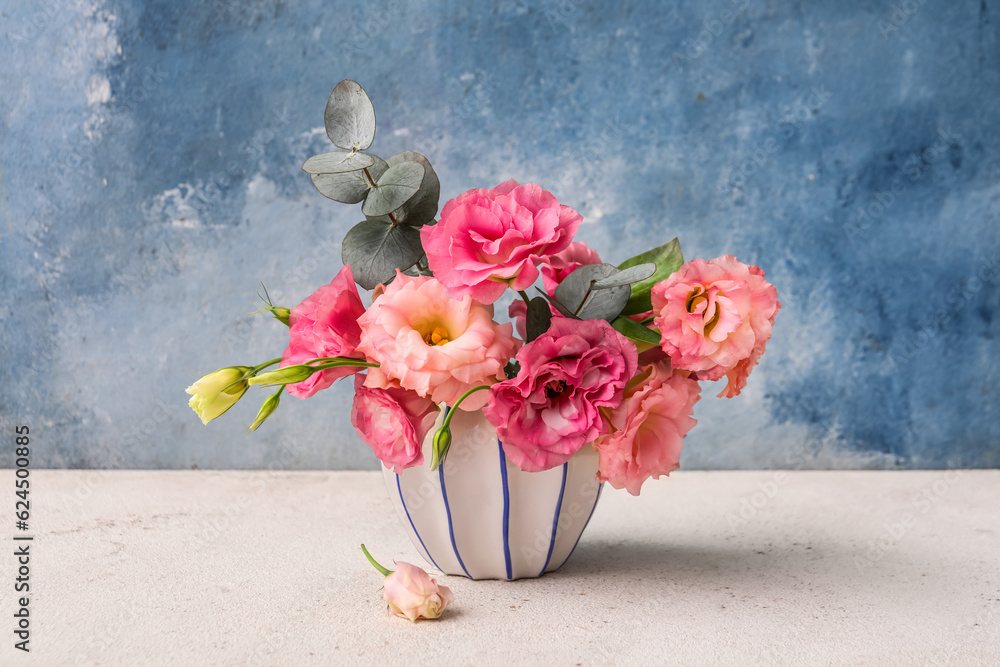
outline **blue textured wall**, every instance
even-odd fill
[[[249,312],[259,280],[291,306],[340,268],[339,242],[360,213],[320,197],[299,168],[305,157],[327,149],[321,115],[332,85],[349,76],[368,88],[380,119],[374,150],[385,157],[408,147],[427,154],[441,177],[444,197],[514,178],[542,183],[587,218],[579,236],[614,262],[679,234],[688,258],[732,253],[765,269],[784,302],[770,347],[743,397],[725,402],[707,387],[682,462],[686,468],[997,466],[1000,462],[1000,42],[1000,3],[990,0],[622,2],[618,0],[521,2],[141,2],[55,0],[49,3],[2,2],[0,53],[0,434],[23,422],[34,429],[38,465],[77,467],[374,467],[375,460],[350,429],[346,383],[304,403],[290,398],[257,434],[244,435],[262,392],[205,428],[187,408],[183,390],[198,372],[277,356],[285,342],[282,327]],[[12,465],[11,450],[3,446],[0,465]]]

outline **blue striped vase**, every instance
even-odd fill
[[[480,412],[457,412],[451,423],[453,441],[445,463],[433,472],[429,470],[431,435],[424,441],[424,465],[406,469],[400,475],[383,466],[383,474],[389,494],[416,550],[433,566],[444,573],[478,579],[513,579],[537,577],[557,569],[570,557],[596,507],[602,486],[596,479],[599,458],[590,446],[586,446],[567,463],[544,472],[526,473],[506,459],[494,429]]]

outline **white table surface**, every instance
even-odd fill
[[[510,582],[444,577],[456,600],[442,620],[415,624],[388,615],[381,597],[381,577],[368,565],[357,546],[363,541],[382,561],[405,560],[424,566],[398,522],[377,472],[32,471],[31,654],[13,650],[15,548],[0,549],[2,631],[1,665],[415,665],[419,664],[680,665],[1000,665],[1000,470],[901,472],[679,472],[648,485],[639,499],[607,488],[575,554],[559,572],[534,580]],[[14,546],[13,471],[0,469],[0,487],[10,487],[0,538]]]

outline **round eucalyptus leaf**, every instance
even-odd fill
[[[334,151],[311,157],[304,163],[302,169],[311,174],[326,174],[356,171],[370,167],[375,163],[375,157],[369,154],[351,151]]]
[[[420,187],[425,171],[423,165],[417,162],[403,162],[392,166],[378,179],[376,187],[372,189],[362,206],[362,210],[365,215],[371,217],[389,214],[399,208],[416,194]]]
[[[337,146],[344,149],[363,151],[370,147],[374,138],[376,122],[374,107],[364,89],[355,81],[347,79],[337,84],[329,97],[324,114],[325,127],[329,138]]]
[[[408,269],[423,255],[418,228],[369,220],[354,225],[344,238],[342,249],[342,257],[344,264],[349,264],[357,283],[365,289],[372,290],[380,283],[386,283],[395,276],[396,269]]]
[[[427,159],[421,154],[407,150],[389,158],[387,162],[390,167],[406,162],[416,162],[424,166],[424,175],[417,194],[407,201],[394,213],[398,222],[419,227],[432,221],[437,213],[440,195],[440,183],[436,173]]]
[[[572,311],[568,309],[552,296],[538,288],[536,288],[544,299],[550,303],[559,313],[565,317],[573,319],[579,319]]]
[[[633,266],[610,275],[594,283],[593,288],[597,290],[627,285],[645,280],[651,276],[656,272],[656,265],[653,263],[646,263]]]
[[[361,202],[367,195],[370,189],[369,184],[362,172],[361,170],[349,172],[316,174],[311,174],[311,178],[314,185],[321,194],[330,199],[347,204],[355,204]],[[386,162],[376,156],[371,155],[375,162],[368,168],[371,177],[376,180],[389,168]]]
[[[593,284],[620,271],[611,264],[595,264],[581,266],[564,279],[556,289],[555,296],[559,302],[581,319],[603,319],[610,322],[618,316],[628,301],[631,290],[628,285],[618,286],[597,290],[593,290]]]

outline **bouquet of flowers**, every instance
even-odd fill
[[[399,471],[424,463],[424,442],[429,438],[432,470],[444,463],[451,447],[450,422],[455,410],[481,411],[496,430],[507,459],[526,472],[544,471],[566,462],[584,447],[593,447],[599,455],[598,479],[637,495],[644,482],[677,469],[684,437],[694,425],[693,407],[700,397],[699,381],[729,380],[719,396],[738,396],[765,349],[779,305],[776,290],[757,266],[743,264],[731,255],[685,262],[677,238],[616,265],[604,262],[593,249],[573,239],[583,217],[538,185],[507,181],[491,189],[473,189],[448,201],[437,216],[440,184],[427,158],[409,150],[385,160],[367,151],[375,138],[375,112],[366,92],[355,81],[344,80],[333,89],[324,114],[326,132],[337,149],[308,159],[303,166],[322,195],[339,202],[360,205],[366,219],[350,229],[343,242],[343,267],[332,280],[291,310],[266,301],[266,310],[288,327],[289,342],[281,357],[257,365],[227,367],[208,374],[189,387],[190,405],[205,423],[223,414],[254,385],[276,386],[248,429],[255,430],[277,409],[282,392],[305,399],[352,375],[355,389],[351,420],[359,435],[386,467]],[[493,306],[509,288],[520,297],[509,306],[509,322],[497,323]],[[364,304],[357,287],[372,291],[370,306]]]

